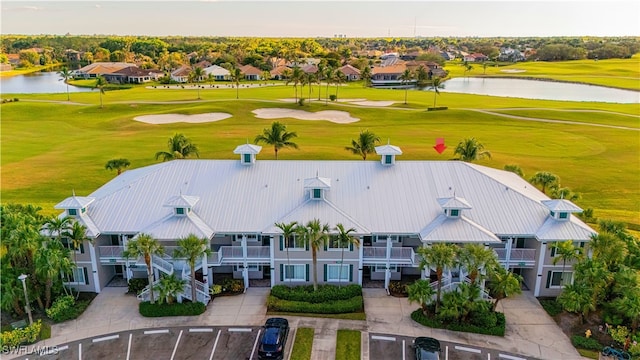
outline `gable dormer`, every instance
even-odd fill
[[[249,144],[248,143],[239,146],[234,150],[234,154],[240,154],[240,161],[242,165],[248,166],[254,164],[256,159],[256,155],[261,151],[262,147],[257,145]]]
[[[62,209],[66,211],[67,216],[74,217],[81,216],[85,214],[89,205],[96,199],[92,197],[84,197],[76,196],[74,192],[73,195],[67,198],[61,202],[54,206],[55,209]]]
[[[449,218],[459,218],[462,214],[463,210],[467,210],[472,209],[471,205],[463,198],[454,196],[453,197],[445,198],[438,198],[437,200],[443,210],[445,215]]]
[[[376,153],[381,156],[381,161],[382,165],[387,166],[391,166],[395,164],[395,157],[398,155],[402,155],[402,152],[400,148],[392,145],[388,141],[388,144],[386,145],[375,147]]]
[[[181,195],[171,197],[165,202],[164,207],[169,207],[173,208],[174,215],[179,216],[186,216],[191,213],[192,209],[199,200],[199,197],[195,196],[190,196],[181,194]]]
[[[320,200],[325,198],[325,191],[329,190],[331,186],[331,179],[329,178],[320,177],[317,175],[313,178],[309,178],[304,180],[304,189],[309,191],[310,199],[315,200]]]
[[[576,205],[570,201],[565,199],[554,199],[552,200],[543,200],[542,203],[544,205],[550,210],[550,216],[555,219],[559,221],[569,221],[571,213],[579,213],[584,211]]]

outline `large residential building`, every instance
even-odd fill
[[[317,161],[255,160],[261,146],[247,144],[236,147],[239,160],[177,160],[126,171],[87,196],[71,196],[55,206],[85,225],[93,243],[86,243],[78,256],[79,267],[73,280],[82,290],[98,292],[115,278],[147,277],[143,259],[126,259],[122,255],[128,241],[145,232],[163,243],[167,255],[152,257],[156,279],[163,273],[175,273],[186,278],[190,272],[185,262],[171,257],[179,239],[192,234],[207,239],[211,253],[195,265],[199,300],[207,301],[207,288],[220,276],[243,279],[246,287],[252,286],[253,279],[262,279],[262,284],[309,284],[312,278],[312,255],[308,245],[295,236],[285,239],[276,224],[296,222],[303,225],[315,219],[330,226],[333,235],[337,224],[353,229],[361,245],[341,246],[332,234],[328,243],[318,251],[317,278],[322,283],[389,284],[390,280],[433,276],[433,269],[419,270],[418,248],[441,242],[458,244],[477,243],[494,249],[502,265],[523,276],[525,285],[537,296],[558,295],[564,282],[571,281],[571,266],[563,273],[561,263],[553,266],[553,243],[570,240],[583,245],[595,232],[572,214],[582,210],[568,200],[551,199],[514,173],[460,161],[395,161],[402,152],[397,146],[386,145],[375,148],[381,161]],[[445,282],[464,281],[465,269],[456,268],[445,271]]]

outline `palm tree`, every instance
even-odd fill
[[[183,159],[193,154],[199,157],[198,147],[194,144],[182,133],[178,133],[169,139],[167,144],[170,151],[161,151],[156,153],[155,157],[157,161],[160,157],[165,161],[177,159]]]
[[[149,285],[150,299],[150,303],[154,304],[153,280],[152,257],[155,256],[160,256],[164,254],[164,247],[155,239],[149,235],[142,233],[137,236],[137,238],[128,241],[126,250],[123,253],[123,257],[127,259],[132,258],[144,257],[144,260],[147,267],[147,272]]]
[[[352,245],[359,247],[359,239],[351,235],[351,233],[356,232],[355,228],[350,228],[345,231],[343,224],[339,223],[336,226],[335,230],[338,231],[337,238],[338,244],[341,249],[341,256],[339,278],[339,282],[343,281],[342,280],[342,270],[344,266],[344,251],[345,247],[349,247]]]
[[[612,282],[614,278],[614,274],[609,270],[604,262],[595,258],[586,258],[579,262],[574,266],[575,274],[575,279],[574,283],[580,283],[587,286],[591,289],[592,300],[596,304],[600,299]]]
[[[368,130],[364,130],[360,132],[359,137],[357,141],[352,138],[352,145],[349,147],[345,147],[345,150],[350,151],[354,154],[361,156],[365,161],[368,154],[375,152],[375,144],[380,142],[380,138],[372,132]]]
[[[412,284],[407,287],[408,295],[408,300],[410,303],[417,302],[420,304],[423,314],[427,314],[428,306],[432,301],[433,296],[435,293],[435,291],[428,281],[420,279],[416,281]]]
[[[431,88],[433,88],[434,92],[434,108],[436,107],[436,103],[437,95],[440,95],[439,88],[441,86],[442,78],[437,76],[434,76],[432,80],[432,84]]]
[[[296,233],[296,228],[298,225],[298,223],[294,221],[288,224],[282,223],[275,223],[275,226],[281,230],[283,238],[284,246],[286,252],[287,258],[287,264],[289,267],[290,263],[289,252],[290,242],[295,239],[291,239]]]
[[[191,298],[192,302],[196,302],[196,292],[195,265],[198,259],[202,259],[203,255],[210,255],[211,251],[208,245],[208,240],[204,238],[199,238],[193,234],[189,234],[186,238],[179,239],[177,243],[179,247],[174,251],[173,256],[175,258],[186,258],[190,268],[191,294]]]
[[[130,161],[127,159],[123,158],[120,158],[116,159],[112,159],[108,161],[105,165],[105,169],[108,170],[117,170],[117,175],[119,175],[122,173],[122,169],[126,168],[130,166]]]
[[[70,227],[63,235],[69,239],[73,254],[74,261],[73,262],[76,269],[77,267],[77,251],[85,241],[92,242],[91,238],[87,237],[86,232],[87,228],[83,225],[77,221],[74,221]],[[80,292],[78,288],[78,292],[76,295],[76,299],[78,298]]]
[[[490,295],[496,300],[493,304],[493,309],[495,312],[499,301],[513,294],[521,294],[521,277],[501,267],[497,267],[491,276],[491,279],[489,283]]]
[[[310,72],[305,74],[305,81],[308,85],[308,96],[309,102],[311,101],[312,85],[315,81],[316,82],[317,77],[316,74]]]
[[[205,75],[204,69],[200,67],[194,67],[190,73],[189,74],[189,80],[195,83],[197,87],[197,97],[199,101],[200,99],[200,87],[198,84]]]
[[[239,99],[239,84],[242,78],[243,78],[243,74],[239,68],[233,68],[230,75],[231,79],[231,80],[235,85],[237,94],[236,99]]]
[[[266,86],[268,82],[271,78],[271,74],[270,71],[266,70],[265,69],[262,73],[262,77],[265,83]]]
[[[470,162],[486,157],[491,159],[491,152],[484,150],[484,145],[478,141],[473,137],[467,138],[461,141],[457,146],[454,153],[460,155],[459,160]]]
[[[535,173],[533,177],[528,181],[534,185],[539,185],[542,187],[541,191],[546,194],[546,189],[556,187],[558,186],[560,180],[558,176],[549,172],[544,171],[540,171]]]
[[[417,251],[421,258],[420,264],[419,266],[420,270],[429,269],[435,266],[437,279],[437,288],[436,307],[435,311],[438,313],[439,306],[441,297],[441,293],[443,270],[447,268],[453,268],[456,264],[456,257],[458,252],[458,248],[456,245],[448,243],[439,243],[433,245],[430,247],[420,247]]]
[[[371,83],[371,78],[372,76],[371,69],[369,66],[365,66],[362,70],[360,75],[363,80],[363,86],[366,87],[370,85]]]
[[[286,125],[283,124],[277,121],[274,121],[271,126],[271,128],[267,128],[263,129],[263,134],[257,135],[253,142],[257,144],[263,142],[274,147],[275,157],[277,161],[278,157],[278,151],[282,148],[288,147],[298,149],[298,145],[290,140],[298,136],[296,132],[286,132]]]
[[[400,79],[405,88],[405,99],[404,104],[406,105],[407,103],[408,85],[413,79],[413,74],[409,69],[405,69],[405,70],[401,75],[399,79]]]
[[[513,164],[509,165],[509,164],[504,166],[504,170],[512,172],[524,178],[524,173],[520,166]]]
[[[474,67],[470,64],[467,63],[463,66],[465,66],[465,76],[466,74],[466,73],[471,71],[473,68]]]
[[[593,300],[593,290],[585,284],[579,283],[573,283],[565,286],[560,296],[558,296],[557,301],[564,309],[570,312],[578,313],[583,324],[590,311],[594,311],[596,308],[596,304]]]
[[[565,284],[568,279],[564,279],[565,273],[566,262],[576,260],[581,258],[583,250],[582,248],[576,247],[572,244],[574,243],[570,240],[562,242],[557,242],[552,245],[552,248],[555,252],[555,256],[552,261],[553,265],[556,265],[561,259],[563,263],[562,270],[562,283]]]
[[[63,80],[65,82],[67,90],[67,101],[70,101],[70,97],[68,80],[73,78],[72,74],[66,66],[63,66],[58,73],[59,76],[60,74],[61,79],[59,80]]]
[[[334,81],[336,72],[330,65],[326,67],[324,76],[326,83],[325,106],[326,105],[328,105],[329,93],[329,85]]]
[[[482,274],[480,273],[481,269],[485,270],[485,274],[493,271],[499,265],[496,254],[492,249],[488,248],[481,244],[467,244],[461,248],[459,254],[459,261],[465,268],[469,274],[470,284],[476,284]]]
[[[168,304],[172,304],[180,293],[184,292],[184,285],[185,281],[179,278],[174,274],[161,277],[159,281],[153,288],[159,292],[159,297],[158,302],[161,303],[165,302]]]
[[[334,74],[333,80],[336,85],[336,99],[338,99],[338,91],[339,87],[342,83],[346,82],[346,76],[341,71],[337,70],[336,70]]]
[[[321,61],[317,66],[316,80],[318,85],[318,101],[322,100],[321,99],[321,80],[324,78],[326,70],[326,65],[325,63]]]
[[[298,232],[309,245],[312,251],[313,283],[314,291],[317,291],[318,286],[317,281],[317,251],[327,243],[329,236],[329,225],[327,224],[322,225],[318,219],[310,220],[305,226],[299,226],[296,228]]]
[[[45,230],[49,233],[49,237],[54,238],[60,243],[63,235],[70,229],[73,218],[68,216],[60,217],[54,216],[45,221],[43,226],[43,230]]]
[[[424,86],[429,78],[429,74],[423,65],[420,65],[416,70],[415,72],[416,82],[419,87],[420,87]]]
[[[291,82],[293,83],[295,92],[295,101],[297,104],[298,98],[297,89],[298,83],[299,85],[303,81],[305,74],[302,70],[302,69],[297,66],[295,66],[292,71],[290,78],[289,76],[285,82],[286,86],[287,85]]]
[[[621,263],[622,264],[628,253],[628,248],[625,242],[611,233],[605,232],[600,233],[592,236],[589,242],[589,247],[592,252],[592,257],[604,263],[609,271],[616,271]]]
[[[96,81],[93,86],[92,89],[97,89],[99,90],[100,98],[100,107],[103,108],[103,103],[102,96],[105,92],[105,88],[108,83],[107,82],[103,76],[99,75],[96,77]]]
[[[35,274],[45,279],[45,308],[49,308],[51,304],[51,295],[55,277],[56,278],[72,272],[73,266],[69,258],[68,250],[63,247],[58,241],[51,241],[45,246],[40,247],[34,255]],[[64,290],[66,294],[66,288],[63,286]]]
[[[566,199],[571,201],[575,201],[580,199],[580,194],[573,192],[570,188],[566,187],[562,187],[562,188],[556,186],[551,188],[551,191],[549,195],[551,198],[558,199]]]

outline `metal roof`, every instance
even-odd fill
[[[388,144],[384,145],[375,147],[376,154],[379,155],[402,155],[402,152],[400,148],[396,146]]]
[[[92,197],[80,197],[75,195],[67,198],[53,207],[56,209],[80,209],[85,207],[93,202],[96,199]]]
[[[556,241],[560,239],[568,239],[576,241],[588,241],[595,232],[582,222],[575,222],[564,220],[559,220],[549,217],[548,218],[535,234],[538,239],[542,241]]]
[[[215,232],[209,227],[196,214],[190,213],[192,214],[180,216],[172,214],[169,215],[157,222],[142,230],[141,233],[148,234],[157,239],[164,240],[171,240],[183,238],[193,234],[200,238],[211,238]]]
[[[440,204],[443,209],[472,209],[472,207],[465,199],[458,197],[454,196],[454,197],[445,198],[441,198],[437,199],[439,204]]]
[[[165,207],[169,207],[173,208],[180,207],[192,207],[201,199],[197,196],[190,196],[180,194],[182,195],[178,195],[170,197],[164,204]]]
[[[492,233],[467,218],[462,216],[458,217],[448,217],[441,213],[436,219],[420,232],[420,236],[423,241],[434,242],[472,242],[481,243],[500,242],[501,240]]]
[[[313,178],[304,179],[304,188],[307,189],[329,189],[331,186],[331,179],[317,176]]]
[[[542,203],[550,210],[556,212],[562,211],[573,212],[577,213],[582,212],[582,209],[570,201],[565,199],[555,199],[551,200],[543,200]]]
[[[271,232],[274,223],[288,220],[301,222],[316,218],[332,227],[339,221],[366,233],[381,234],[419,234],[444,213],[437,199],[456,197],[464,198],[474,208],[464,210],[463,215],[467,224],[459,229],[451,227],[453,234],[458,230],[461,239],[469,235],[467,227],[473,224],[497,236],[504,234],[512,235],[553,237],[557,240],[576,239],[576,229],[583,229],[581,234],[596,233],[574,216],[564,223],[576,226],[551,226],[552,230],[541,231],[542,226],[551,219],[549,209],[541,202],[549,198],[516,174],[460,161],[399,161],[392,168],[377,161],[307,161],[263,160],[247,167],[238,160],[191,160],[181,159],[126,171],[90,194],[95,200],[88,209],[87,213],[102,233],[137,233],[170,216],[171,210],[163,206],[167,199],[178,194],[187,194],[200,197],[200,201],[193,206],[193,212],[215,233],[250,233]],[[324,192],[324,200],[309,201],[308,183],[305,179],[319,180],[318,174],[323,174],[330,181],[331,191]]]
[[[240,145],[235,148],[233,152],[235,154],[257,154],[261,151],[262,147],[258,145],[248,144],[249,143],[241,145]]]

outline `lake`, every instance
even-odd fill
[[[475,78],[454,78],[444,82],[444,87],[441,91],[446,92],[519,98],[564,101],[577,101],[619,103],[640,103],[640,92],[590,85],[547,81],[504,78]]]
[[[67,93],[67,86],[61,78],[56,72],[36,72],[36,73],[0,78],[0,92],[3,94],[15,94],[38,93]],[[91,88],[82,88],[73,86],[69,86],[69,92],[86,92],[91,91]]]

